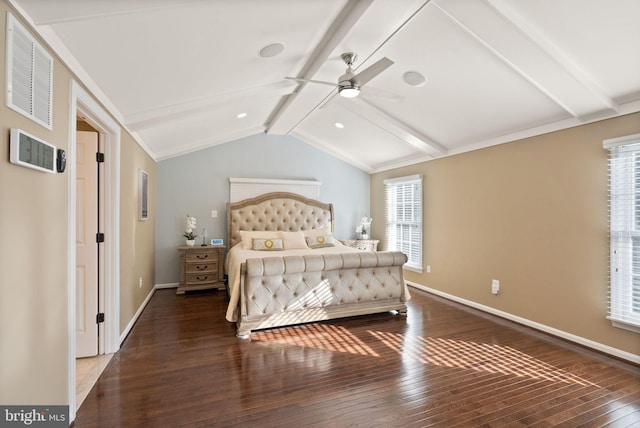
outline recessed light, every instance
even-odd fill
[[[334,124],[336,128],[342,129],[344,128],[344,124],[340,123],[341,122],[337,122]]]
[[[265,58],[273,57],[281,53],[284,49],[284,44],[280,43],[275,43],[267,45],[259,50],[259,56]]]
[[[243,118],[247,116],[247,113],[245,112],[244,112],[237,114],[236,118],[237,117],[239,119]]]
[[[411,86],[418,87],[423,86],[426,82],[426,78],[420,73],[416,71],[408,71],[403,74],[403,79],[407,84]]]

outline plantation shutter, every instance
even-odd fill
[[[400,251],[407,255],[408,259],[406,267],[422,271],[422,176],[415,175],[406,177],[385,180],[385,199],[386,213],[385,217],[387,249],[391,251]]]
[[[610,254],[609,319],[617,326],[634,330],[640,327],[640,134],[606,141],[604,147],[609,149],[609,200]]]

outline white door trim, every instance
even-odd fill
[[[100,335],[100,353],[115,353],[120,347],[119,332],[119,297],[120,293],[119,262],[119,222],[120,200],[120,144],[121,128],[103,108],[77,83],[71,78],[70,85],[69,141],[67,156],[68,200],[68,274],[68,360],[69,422],[75,420],[76,393],[75,352],[75,285],[75,248],[76,196],[75,187],[76,173],[75,169],[76,117],[79,115],[99,132],[104,143],[105,164],[103,181],[105,185],[104,196],[104,224],[105,242],[103,249],[104,265],[103,269],[104,277],[100,285],[102,291],[99,291],[105,314],[104,334]]]

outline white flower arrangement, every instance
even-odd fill
[[[368,233],[368,231],[372,222],[372,218],[370,218],[365,216],[361,218],[360,225],[356,228],[356,232],[365,235],[369,234]]]
[[[191,216],[187,214],[187,218],[186,222],[185,233],[182,235],[189,240],[193,240],[198,236],[193,232],[196,228],[196,218]]]

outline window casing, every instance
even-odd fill
[[[387,249],[391,251],[400,251],[407,255],[408,261],[404,267],[422,273],[422,175],[416,175],[385,180],[385,209],[386,237]]]
[[[615,326],[640,332],[640,134],[605,141],[603,146],[609,150],[609,196],[610,258],[609,310],[608,317]]]

